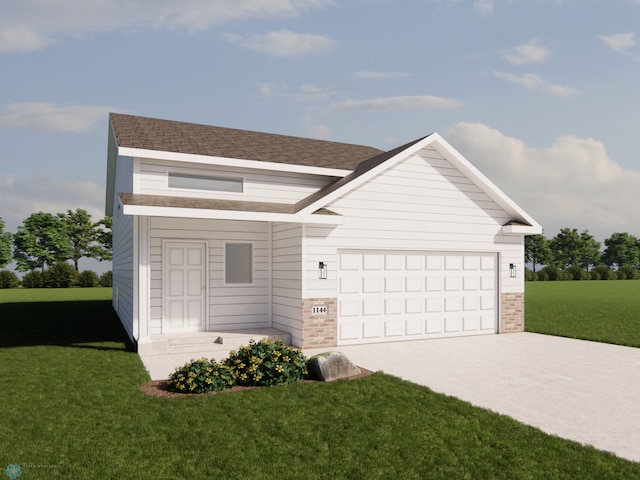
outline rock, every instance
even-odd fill
[[[308,360],[308,370],[312,378],[322,381],[332,381],[361,374],[361,370],[348,359],[343,353],[334,351],[332,352],[327,352],[315,355]]]

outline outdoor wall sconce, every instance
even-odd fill
[[[319,262],[319,279],[327,279],[327,272],[328,268],[326,263],[322,262]]]
[[[517,272],[516,265],[512,263],[509,266],[509,271],[510,275],[508,275],[512,278],[516,278],[517,274]]]

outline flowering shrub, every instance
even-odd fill
[[[251,340],[248,346],[243,346],[236,352],[230,352],[229,358],[224,361],[225,365],[232,369],[232,373],[237,385],[248,386],[269,386],[281,384],[290,384],[302,380],[307,373],[307,360],[301,350],[284,345],[281,340],[274,341],[269,339],[263,339],[258,342]]]
[[[175,372],[170,375],[168,382],[168,387],[170,391],[181,393],[204,393],[223,390],[232,386],[235,384],[231,369],[225,365],[218,363],[213,359],[209,360],[204,358],[199,360],[193,360],[182,367],[177,368]]]

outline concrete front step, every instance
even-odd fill
[[[152,335],[149,340],[138,344],[138,352],[145,366],[149,372],[152,380],[165,379],[178,367],[183,365],[193,359],[205,358],[220,361],[228,357],[230,351],[249,344],[250,340],[258,341],[263,338],[269,338],[273,340],[282,340],[285,345],[291,345],[291,335],[285,332],[268,328],[258,329],[217,332],[205,332],[177,333],[158,335]]]

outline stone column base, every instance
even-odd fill
[[[521,293],[505,293],[501,294],[501,309],[500,328],[499,333],[509,333],[524,332],[524,293],[520,292]]]
[[[310,298],[302,300],[302,343],[301,348],[314,348],[333,347],[337,346],[337,298]]]

